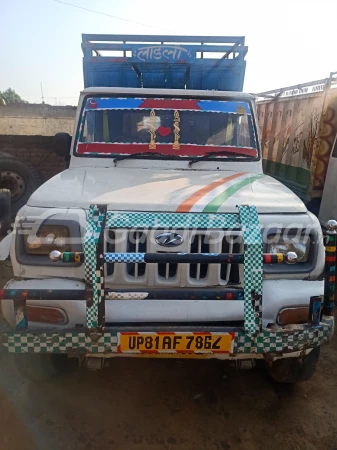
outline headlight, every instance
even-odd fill
[[[47,218],[40,219],[34,217],[35,221],[24,218],[17,223],[15,230],[15,255],[17,260],[21,265],[40,266],[55,266],[55,263],[50,261],[49,256],[51,251],[56,250],[63,252],[81,252],[83,248],[84,229],[80,226],[80,217],[76,214],[63,214],[59,213]],[[69,266],[79,266],[79,263],[68,263]],[[83,214],[80,214],[83,221]]]
[[[25,252],[29,255],[48,255],[53,250],[58,250],[62,252],[70,251],[69,238],[69,231],[68,227],[61,225],[42,225],[36,233],[29,233],[24,236],[24,240]]]
[[[310,236],[290,236],[292,235],[284,236],[276,236],[269,236],[268,240],[272,241],[267,245],[267,253],[280,253],[295,252],[298,257],[298,262],[304,263],[308,261],[308,258],[311,242]]]

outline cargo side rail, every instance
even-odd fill
[[[147,88],[219,90],[242,91],[245,71],[245,56],[248,50],[243,36],[180,36],[158,35],[116,35],[82,34],[82,41],[84,78],[85,88],[94,86]]]

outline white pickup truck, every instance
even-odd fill
[[[254,97],[240,92],[222,90],[102,86],[87,88],[81,93],[72,141],[66,134],[58,135],[60,153],[71,154],[70,167],[41,186],[18,213],[13,233],[1,243],[1,255],[9,246],[14,276],[0,293],[2,312],[10,327],[0,330],[1,349],[17,354],[18,363],[38,360],[45,371],[54,370],[61,356],[74,356],[91,368],[103,367],[106,359],[119,356],[219,358],[241,362],[264,359],[271,374],[278,382],[295,382],[308,379],[314,373],[321,345],[329,342],[334,326],[333,316],[336,222],[329,222],[325,248],[319,220],[308,211],[300,199],[281,183],[263,174],[257,128]],[[150,66],[153,80],[168,63],[141,61],[154,55],[170,58],[178,57],[167,43],[148,48],[124,44],[123,51],[132,50],[133,70],[141,72],[145,86]],[[94,74],[102,76],[109,71],[100,68],[105,57],[110,64],[130,65],[127,58],[112,62],[110,57],[87,55],[86,48],[98,49],[84,36],[85,82]],[[193,52],[192,46],[184,45],[179,51]],[[197,77],[191,62],[190,78]],[[184,61],[174,66],[190,65]]]

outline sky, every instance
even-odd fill
[[[105,16],[63,4],[54,0],[0,0],[0,35],[1,49],[0,70],[0,91],[11,87],[22,97],[30,102],[41,102],[41,81],[46,104],[77,104],[79,92],[83,87],[81,39],[81,33],[137,34],[228,35],[245,36],[248,47],[247,64],[244,91],[254,93],[328,77],[331,71],[337,71],[337,0],[230,0],[181,0],[175,1],[145,0],[63,0],[68,3],[139,23],[135,24],[127,21]]]

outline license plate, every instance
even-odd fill
[[[189,332],[182,333],[180,332],[122,332],[118,334],[118,352],[121,353],[207,353],[231,353],[233,344],[233,333]]]

